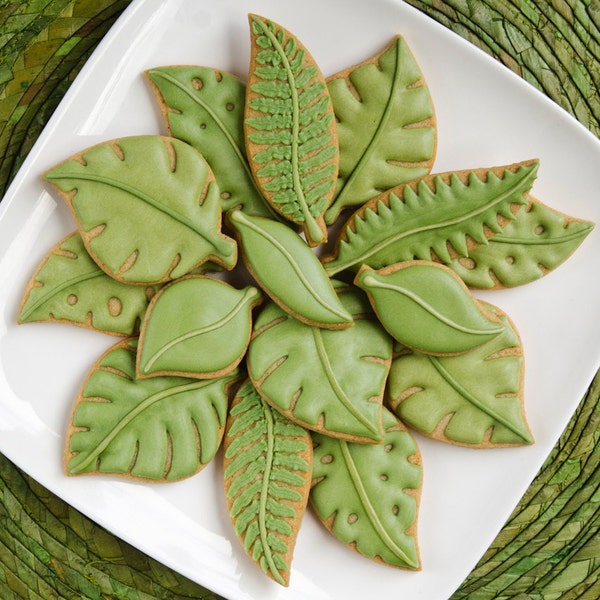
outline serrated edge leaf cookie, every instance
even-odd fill
[[[464,170],[430,175],[422,179],[391,189],[372,199],[350,216],[340,233],[333,254],[323,257],[326,272],[332,276],[346,269],[355,271],[365,264],[377,269],[396,263],[415,259],[436,261],[447,264],[457,255],[467,256],[470,248],[477,244],[486,244],[489,237],[501,231],[503,225],[514,219],[514,213],[529,202],[528,194],[536,177],[539,164],[537,159],[500,167]]]
[[[336,117],[340,156],[338,182],[334,200],[325,215],[326,223],[332,224],[343,209],[363,204],[383,191],[425,176],[431,171],[436,151],[436,132],[435,113],[430,93],[423,76],[405,40],[399,35],[380,52],[362,63],[326,78]]]
[[[251,52],[244,119],[244,127],[247,154],[256,183],[271,206],[283,216],[302,227],[309,245],[314,246],[327,241],[327,231],[323,216],[333,197],[338,171],[338,151],[335,118],[326,83],[317,65],[307,49],[293,34],[269,20],[250,13]]]
[[[427,436],[447,443],[476,448],[487,448],[533,444],[533,439],[526,420],[523,401],[524,363],[522,344],[516,328],[504,312],[489,303],[480,301],[489,312],[493,312],[504,324],[504,330],[498,337],[461,356],[437,357],[406,350],[400,351],[392,363],[386,391],[386,403],[403,422]]]
[[[291,422],[267,404],[248,380],[240,389],[232,404],[227,422],[224,444],[224,481],[226,502],[235,531],[246,552],[267,575],[285,587],[289,584],[292,557],[299,528],[307,505],[310,488],[312,465],[312,442],[307,430]]]
[[[417,537],[417,519],[422,481],[421,456],[415,441],[404,425],[388,409],[383,410],[383,423],[385,434],[383,443],[375,445],[357,444],[314,433],[313,482],[310,497],[310,502],[320,520],[340,541],[367,558],[397,567],[416,570],[421,569]]]

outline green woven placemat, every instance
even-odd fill
[[[598,600],[600,593],[600,372],[551,454],[505,526],[472,572],[451,600]],[[0,599],[27,599],[218,599],[215,595],[160,564],[110,534],[53,495],[0,455]],[[408,1],[414,6],[489,53],[560,104],[595,134],[600,136],[600,0],[450,0]],[[0,2],[0,198],[64,93],[96,45],[130,0],[33,0]]]

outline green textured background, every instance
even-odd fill
[[[598,600],[600,596],[600,378],[598,374],[561,438],[502,531],[470,575],[453,596],[451,600]],[[182,577],[111,535],[36,483],[0,454],[0,599],[35,599],[217,599],[215,595]],[[480,47],[554,100],[600,137],[600,0],[452,0],[408,1],[412,5]],[[0,198],[83,63],[129,2],[125,0],[32,0],[11,2],[0,0]]]

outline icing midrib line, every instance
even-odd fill
[[[274,560],[268,540],[268,533],[266,523],[267,501],[269,494],[269,488],[271,472],[273,467],[273,461],[275,438],[273,416],[269,408],[265,404],[261,399],[266,426],[267,444],[265,468],[259,502],[259,524],[260,536],[264,554],[269,566],[270,571],[279,583],[283,583],[283,579],[278,570]]]
[[[127,184],[110,177],[85,173],[67,172],[54,177],[52,174],[45,175],[48,180],[56,180],[71,179],[89,181],[106,185],[120,190],[137,198],[173,219],[193,231],[204,239],[219,252],[222,256],[229,256],[233,253],[233,249],[227,241],[215,235],[215,239],[210,239],[194,222],[178,212],[163,204],[136,188]]]
[[[393,99],[396,93],[399,84],[397,75],[400,67],[400,49],[398,41],[396,44],[396,59],[395,63],[391,90],[387,100],[386,105],[377,125],[375,134],[372,136],[371,140],[363,152],[357,164],[354,168],[350,176],[346,180],[343,187],[336,197],[335,204],[344,207],[345,205],[342,200],[345,193],[350,187],[366,163],[369,155],[381,136],[385,126],[389,120],[392,111]]]
[[[373,527],[386,547],[395,555],[405,562],[410,567],[416,568],[419,566],[405,554],[402,549],[396,545],[387,532],[369,498],[361,479],[347,443],[340,439],[340,446],[345,463],[360,501]]]
[[[560,236],[556,238],[544,238],[534,239],[528,238],[506,237],[500,235],[492,237],[489,241],[491,243],[534,246],[558,245],[576,240],[584,235],[591,230],[591,226],[567,235]]]
[[[481,402],[458,382],[442,364],[439,359],[433,356],[427,356],[436,370],[444,380],[466,400],[475,407],[483,412],[497,422],[528,443],[532,442],[531,437],[519,430],[509,421]]]
[[[70,471],[73,473],[81,472],[93,462],[97,460],[101,454],[120,433],[133,421],[146,410],[150,408],[155,404],[175,395],[202,388],[214,383],[214,380],[202,380],[166,389],[151,395],[124,416],[110,431],[96,447],[96,449],[88,455],[86,459],[78,463],[76,456],[71,462]]]
[[[91,279],[98,277],[100,277],[105,274],[100,268],[95,271],[82,274],[65,281],[60,285],[54,288],[48,293],[44,295],[40,298],[22,315],[21,319],[25,320],[43,304],[49,299],[54,297],[70,287]]]
[[[311,214],[302,188],[300,175],[298,165],[299,160],[298,151],[299,123],[299,110],[298,93],[296,88],[294,74],[291,68],[287,55],[274,34],[261,20],[255,18],[255,22],[259,24],[264,33],[269,39],[280,56],[287,74],[288,84],[291,93],[292,107],[292,140],[291,145],[292,155],[291,159],[293,178],[293,184],[296,198],[302,212],[309,236],[313,241],[318,242],[323,241],[324,235],[321,229],[316,222]]]
[[[388,290],[399,293],[412,300],[430,314],[441,322],[447,325],[453,329],[460,332],[472,335],[479,335],[488,336],[494,334],[498,334],[504,330],[503,326],[487,329],[473,329],[459,324],[444,315],[415,293],[410,290],[398,285],[389,284],[378,280],[371,276],[366,276],[363,282],[370,287],[375,287]]]
[[[372,246],[360,256],[344,263],[339,263],[331,262],[332,267],[328,268],[326,262],[324,266],[326,271],[330,275],[334,275],[345,269],[354,265],[360,262],[366,262],[368,258],[385,248],[395,243],[404,238],[424,232],[443,228],[457,224],[470,219],[485,212],[494,206],[504,201],[523,185],[522,184],[535,175],[536,169],[531,169],[524,178],[517,180],[513,186],[498,196],[493,198],[482,206],[477,209],[461,215],[456,218],[409,230],[384,239],[384,240]]]
[[[240,211],[234,211],[231,215],[231,219],[244,224],[257,234],[264,238],[274,246],[287,260],[300,281],[317,303],[331,313],[342,319],[345,322],[349,322],[348,316],[325,303],[320,297],[307,280],[302,270],[294,260],[292,256],[282,244],[267,232],[260,228],[250,221],[246,219],[244,214]]]
[[[208,325],[193,330],[185,334],[179,336],[175,338],[161,348],[153,355],[149,359],[146,363],[144,368],[144,372],[148,372],[159,358],[166,352],[175,346],[189,339],[211,332],[227,325],[242,309],[248,301],[256,297],[257,293],[256,289],[251,289],[246,291],[242,297],[226,315],[217,321]]]
[[[379,430],[364,416],[357,410],[343,390],[338,382],[334,373],[325,348],[321,331],[319,327],[311,327],[312,332],[319,359],[328,381],[330,387],[344,408],[362,425],[370,432],[376,435],[376,439],[380,439]]]

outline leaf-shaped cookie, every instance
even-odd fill
[[[65,467],[68,474],[104,473],[157,481],[173,481],[188,477],[198,472],[213,458],[219,447],[224,431],[228,401],[228,388],[238,377],[237,372],[214,380],[199,380],[176,377],[162,377],[140,380],[135,378],[136,340],[129,338],[115,345],[93,366],[73,408],[65,453]]]
[[[85,248],[79,233],[75,232],[56,245],[48,254],[38,268],[28,284],[20,310],[19,323],[39,321],[59,321],[92,328],[105,333],[116,335],[131,335],[137,333],[149,302],[157,290],[157,286],[132,286],[121,283],[108,276],[91,258]]]
[[[335,439],[321,434],[314,434],[313,486],[310,495],[310,502],[320,520],[340,541],[367,558],[401,568],[420,569],[420,562],[416,534],[418,509],[422,477],[421,459],[416,443],[408,431],[388,410],[384,408],[383,421],[385,436],[382,444],[358,444]]]
[[[381,441],[383,434],[381,427],[381,403],[391,355],[391,339],[370,313],[366,316],[362,292],[344,286],[337,289],[340,298],[354,318],[355,325],[350,329],[328,330],[303,324],[272,303],[265,307],[255,322],[254,333],[249,347],[247,359],[248,372],[256,388],[267,401],[290,419],[310,429],[347,440],[371,443]]]
[[[278,217],[257,189],[247,160],[243,129],[243,122],[246,87],[244,82],[232,74],[207,67],[195,66],[156,67],[145,73],[153,85],[170,135],[188,143],[200,151],[218,177],[222,207],[224,211],[240,206],[248,214],[272,217]]]
[[[252,328],[251,310],[261,299],[260,291],[252,286],[239,290],[222,281],[203,276],[189,276],[163,287],[151,302],[141,329],[137,365],[138,377],[172,374],[188,377],[211,378],[225,375],[235,369],[245,354]]]
[[[523,412],[523,386],[524,364],[521,340],[509,318],[499,309],[485,302],[485,309],[496,314],[504,325],[504,330],[499,336],[474,350],[459,356],[437,357],[405,351],[394,359],[388,382],[386,401],[403,422],[432,438],[455,444],[474,447],[514,446],[534,443]]]
[[[248,216],[238,209],[227,212],[228,223],[235,231],[241,250],[243,259],[248,269],[266,293],[285,310],[304,323],[327,328],[344,328],[352,325],[352,317],[341,303],[320,261],[298,234],[284,224],[265,218]]]
[[[312,443],[308,432],[301,427],[292,423],[263,401],[250,382],[246,382],[235,397],[230,410],[224,442],[224,472],[226,501],[235,530],[247,553],[267,575],[282,585],[288,586],[292,557],[299,528],[307,504],[310,487],[312,462]]]
[[[310,53],[297,38],[277,24],[256,15],[250,15],[251,53],[246,99],[244,126],[247,152],[254,177],[265,198],[283,216],[301,225],[310,246],[326,242],[327,234],[323,216],[333,197],[338,169],[338,149],[334,114],[325,80]]]
[[[86,247],[96,262],[113,277],[127,283],[159,283],[185,275],[209,259],[232,269],[237,257],[235,242],[220,232],[221,214],[218,187],[208,164],[199,152],[184,142],[159,136],[136,136],[99,144],[54,167],[45,174],[45,179],[55,186],[73,212]]]
[[[362,267],[354,282],[366,291],[381,323],[396,340],[410,347],[429,354],[446,355],[465,352],[484,343],[500,334],[504,328],[501,322],[491,313],[485,311],[458,276],[445,266],[425,261],[409,261],[375,271],[369,267]]]
[[[492,288],[513,287],[531,282],[543,276],[563,263],[578,247],[595,226],[591,222],[573,218],[560,213],[534,199],[529,207],[518,212],[514,220],[508,223],[501,232],[491,237],[487,244],[482,244],[469,251],[468,257],[457,257],[448,264],[465,282],[470,288]]]
[[[372,199],[351,216],[341,231],[334,254],[323,258],[327,273],[333,275],[345,269],[357,270],[363,263],[377,269],[394,263],[415,259],[449,262],[458,254],[466,256],[474,243],[485,243],[492,234],[501,232],[502,225],[514,218],[513,212],[528,202],[527,196],[538,171],[538,161],[528,161],[503,167],[469,170],[433,175],[412,183],[392,189]]]
[[[325,215],[325,221],[331,225],[344,208],[363,204],[383,191],[427,175],[432,167],[436,146],[435,116],[431,97],[420,70],[405,41],[399,36],[381,52],[362,63],[332,76],[327,81],[336,117],[340,156],[338,183],[334,200]]]

